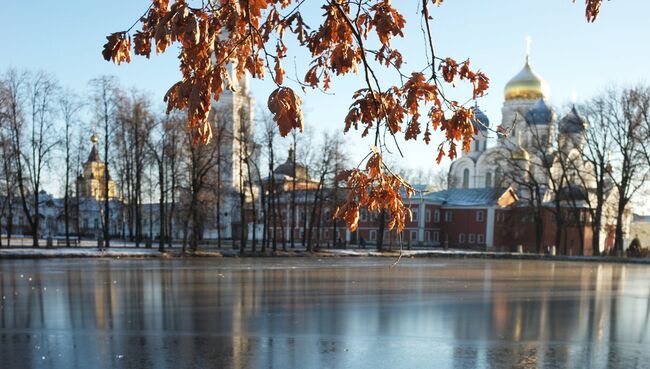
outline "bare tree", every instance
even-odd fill
[[[170,202],[169,207],[169,216],[167,221],[168,247],[172,247],[174,232],[174,216],[176,209],[177,192],[179,188],[180,176],[180,166],[184,148],[183,144],[183,125],[179,123],[183,120],[179,114],[172,113],[170,116],[171,121],[167,127],[167,143],[164,148],[165,154],[167,158],[165,171],[168,177],[167,181],[168,185],[169,197]]]
[[[0,171],[0,247],[2,247],[2,219],[6,220],[7,245],[9,248],[12,233],[13,213],[13,195],[15,179],[14,179],[11,161],[11,143],[9,139],[5,134],[5,130],[0,128],[0,159],[2,167],[2,171]],[[4,125],[3,113],[0,113],[0,126]],[[0,99],[0,106],[2,106],[2,102]]]
[[[268,179],[265,184],[267,193],[266,198],[266,206],[262,206],[265,210],[263,223],[265,230],[270,230],[267,239],[267,247],[269,242],[273,252],[277,251],[278,210],[277,209],[277,190],[275,180],[275,139],[278,135],[277,126],[273,120],[268,116],[263,116],[264,127],[263,136],[261,140],[266,149],[265,150],[267,158],[268,168]],[[284,244],[284,233],[282,230],[282,239]]]
[[[315,238],[320,238],[320,231],[315,237],[314,232],[314,228],[320,221],[319,216],[324,205],[326,193],[326,188],[327,182],[336,176],[334,164],[340,156],[342,146],[340,136],[334,135],[324,134],[321,145],[317,155],[318,160],[314,164],[314,171],[318,176],[318,183],[316,189],[312,190],[313,195],[309,219],[309,226],[304,228],[307,252],[313,251],[313,243]],[[305,206],[304,211],[307,212],[307,195],[305,195]],[[305,222],[308,220],[305,215]]]
[[[39,243],[40,214],[39,209],[43,170],[49,165],[52,153],[58,142],[53,134],[55,109],[54,104],[55,95],[57,91],[57,85],[53,78],[43,73],[38,73],[32,76],[10,71],[5,81],[9,123],[11,131],[14,161],[16,168],[18,189],[24,214],[30,226],[34,247],[38,247]],[[30,119],[26,132],[23,115],[25,110],[29,111]],[[23,107],[24,101],[20,95],[26,95],[28,110]]]
[[[609,154],[611,142],[611,138],[608,132],[608,125],[604,117],[604,102],[603,97],[597,97],[587,103],[579,109],[589,123],[585,138],[584,145],[578,147],[581,153],[581,158],[587,164],[578,166],[576,161],[571,161],[570,164],[580,185],[586,192],[584,199],[587,204],[587,210],[591,218],[590,223],[592,231],[592,255],[600,255],[601,230],[604,225],[604,210],[607,197],[611,191],[612,185],[609,176],[611,169],[609,161]]]
[[[612,169],[610,176],[618,195],[614,248],[619,255],[623,253],[624,233],[624,226],[627,208],[634,194],[638,192],[644,184],[648,176],[648,162],[644,153],[646,152],[644,147],[647,143],[643,136],[644,123],[650,109],[648,88],[643,87],[635,87],[619,90],[609,90],[603,98],[603,118],[607,124],[607,131],[611,139],[612,158]]]
[[[104,76],[91,80],[90,84],[93,89],[92,97],[95,107],[95,119],[98,125],[102,127],[104,138],[103,142],[104,146],[104,183],[102,187],[104,193],[102,197],[104,202],[102,222],[104,247],[110,247],[110,193],[109,183],[110,179],[109,170],[110,159],[109,155],[110,151],[110,144],[114,128],[117,107],[119,96],[119,91],[116,78],[109,76]]]
[[[0,157],[1,163],[0,180],[0,235],[2,234],[2,218],[6,221],[5,225],[7,237],[7,247],[10,247],[13,228],[13,202],[16,182],[16,178],[12,156],[11,128],[11,98],[3,80],[0,79]],[[2,238],[0,237],[0,247],[2,247]]]
[[[64,91],[59,98],[59,106],[64,126],[63,136],[64,164],[65,169],[64,182],[64,229],[66,246],[70,246],[71,205],[70,201],[71,189],[70,177],[73,169],[72,151],[72,129],[73,125],[78,124],[78,120],[77,116],[82,106],[78,97],[72,91]]]
[[[170,115],[166,115],[157,121],[154,137],[146,141],[149,155],[155,164],[158,173],[157,180],[159,196],[159,244],[158,251],[163,252],[165,248],[165,243],[169,236],[166,209],[167,211],[167,205],[166,201],[167,197],[170,192],[167,186],[167,179],[168,175],[166,171],[168,167],[167,163],[169,159],[168,154],[171,152],[168,150],[169,140],[168,135],[173,129],[172,125],[176,124]]]
[[[539,172],[547,174],[550,170],[541,166],[549,164],[550,158],[543,161],[535,161],[532,165],[530,159],[530,153],[521,147],[521,141],[516,145],[502,145],[500,150],[495,153],[495,161],[498,165],[495,176],[495,186],[499,188],[501,183],[507,183],[513,185],[519,192],[528,207],[527,211],[531,212],[535,230],[535,251],[540,254],[543,250],[544,228],[546,227],[544,216],[545,209],[544,200],[548,186],[547,184],[548,180]],[[518,222],[527,222],[527,217],[516,218]],[[532,140],[538,144],[540,141],[538,137]],[[516,225],[521,227],[521,224]]]
[[[213,108],[212,112],[216,126],[219,127],[213,134],[213,139],[217,145],[221,148],[217,153],[216,162],[217,160],[216,174],[212,182],[212,186],[214,194],[217,232],[217,245],[218,249],[222,249],[223,237],[222,220],[223,206],[225,191],[228,186],[224,186],[224,177],[228,171],[228,167],[232,158],[228,158],[223,148],[226,147],[228,138],[232,138],[232,133],[227,130],[226,127],[228,120],[229,111],[218,111]]]
[[[148,145],[152,128],[154,124],[153,114],[151,112],[149,100],[142,93],[133,90],[129,97],[119,99],[117,106],[117,136],[118,154],[121,159],[121,164],[124,177],[128,202],[128,210],[130,228],[134,227],[135,235],[130,232],[133,237],[137,248],[143,240],[143,180],[145,173],[145,162],[147,158],[145,154],[145,149]]]
[[[187,212],[184,223],[184,229],[183,252],[185,252],[188,235],[192,235],[189,240],[191,250],[196,251],[198,247],[198,243],[203,231],[204,223],[206,212],[205,205],[211,202],[206,199],[209,195],[206,190],[208,189],[211,178],[214,178],[215,167],[218,167],[218,157],[220,148],[214,140],[207,144],[196,144],[190,131],[186,133],[187,160],[186,164],[187,176]],[[214,129],[217,131],[226,127],[221,126]]]
[[[257,240],[256,227],[257,220],[255,183],[258,183],[258,178],[254,177],[253,166],[257,160],[259,148],[254,139],[252,126],[248,123],[251,121],[247,108],[243,107],[239,111],[240,132],[237,138],[239,142],[240,152],[240,183],[246,182],[247,188],[239,187],[244,196],[240,196],[240,212],[242,227],[242,239],[240,245],[240,253],[244,252],[248,219],[246,209],[248,203],[251,207],[250,213],[252,216],[253,223],[252,234],[252,252],[256,251]],[[242,166],[246,167],[245,173],[243,173]],[[244,195],[248,190],[249,196]]]

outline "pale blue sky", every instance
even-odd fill
[[[492,80],[489,95],[478,102],[493,123],[500,122],[504,84],[522,68],[525,52],[525,36],[530,35],[532,39],[532,66],[546,81],[550,87],[552,104],[561,108],[569,102],[574,91],[580,99],[587,98],[610,84],[629,84],[649,80],[650,40],[650,2],[641,0],[605,2],[599,19],[593,25],[585,22],[583,0],[574,4],[569,0],[490,0],[446,0],[442,6],[433,10],[434,21],[432,25],[438,54],[462,60],[467,57],[472,58],[472,65],[485,71]],[[101,49],[107,34],[128,28],[148,6],[147,0],[80,1],[34,1],[5,1],[0,12],[0,23],[3,39],[0,55],[0,71],[10,67],[45,70],[55,75],[63,85],[81,92],[87,91],[87,80],[103,74],[116,75],[124,86],[134,86],[150,92],[153,101],[161,104],[164,93],[179,77],[175,50],[148,60],[136,56],[130,65],[116,66],[101,59]],[[333,83],[334,96],[312,91],[303,97],[308,128],[315,131],[341,129],[352,92],[363,86],[361,78],[353,76]],[[414,1],[394,1],[408,18],[407,41],[395,43],[403,53],[409,66],[420,70],[422,63],[422,39]],[[415,168],[434,165],[435,145],[428,147],[421,143],[401,145],[406,155],[405,165]],[[251,85],[252,94],[260,106],[265,106],[268,94],[273,87],[270,83],[253,81]],[[356,161],[365,155],[372,141],[368,140],[360,144],[355,140],[350,149]],[[317,0],[307,0],[304,6],[306,15],[320,15]],[[307,69],[304,56],[298,55],[295,60],[301,77]],[[351,139],[357,139],[360,133],[350,132]]]

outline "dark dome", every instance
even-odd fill
[[[539,99],[527,113],[526,111],[525,118],[526,122],[530,125],[547,125],[551,123],[553,119],[553,112],[551,108],[549,108],[544,99]]]
[[[290,177],[294,177],[299,180],[303,180],[308,179],[306,167],[302,165],[297,162],[295,164],[295,173],[294,170],[294,153],[292,149],[289,149],[289,154],[287,160],[282,164],[275,168],[274,173],[275,174],[285,175]]]
[[[490,123],[488,118],[478,107],[478,105],[475,105],[473,109],[475,114],[475,118],[476,119],[471,122],[476,126],[478,130],[482,131],[486,131],[489,127],[489,123]]]
[[[564,134],[581,133],[585,131],[587,127],[587,120],[580,116],[574,105],[570,112],[561,119],[559,123],[559,133]]]

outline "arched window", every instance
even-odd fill
[[[497,187],[501,187],[502,183],[502,172],[501,168],[497,167],[495,171],[494,186]]]
[[[492,174],[491,172],[487,172],[485,178],[485,187],[489,188],[492,187]]]
[[[465,188],[469,188],[469,169],[465,168],[463,172],[463,178],[462,187]]]
[[[480,151],[481,150],[480,145],[481,141],[478,139],[476,139],[475,142],[475,149],[476,151]]]

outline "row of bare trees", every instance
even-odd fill
[[[117,237],[135,242],[136,247],[157,237],[159,250],[172,246],[172,239],[182,238],[183,249],[196,250],[206,231],[216,229],[216,243],[221,248],[229,224],[234,224],[229,237],[238,240],[242,253],[249,245],[252,250],[276,249],[279,241],[284,249],[300,241],[307,246],[318,240],[323,224],[331,224],[322,213],[336,191],[335,174],[346,165],[341,137],[326,135],[315,144],[312,136],[293,136],[289,139],[280,138],[275,123],[264,114],[254,123],[262,128],[254,131],[251,107],[241,103],[237,108],[215,106],[211,114],[214,138],[207,144],[197,144],[187,130],[183,114],[164,114],[143,91],[123,88],[115,77],[103,76],[90,81],[87,91],[75,92],[65,88],[53,77],[44,73],[9,70],[0,76],[0,230],[10,241],[17,216],[27,220],[20,233],[31,234],[34,246],[45,236],[42,224],[43,189],[47,189],[62,199],[61,221],[66,244],[70,245],[81,234],[82,200],[78,194],[77,181],[93,144],[88,140],[92,134],[98,138],[96,149],[100,160],[106,164],[101,187],[105,193],[96,198],[96,217],[100,219],[101,235],[105,247],[109,247],[111,239]],[[294,178],[289,187],[280,191],[275,185],[274,169],[283,161],[287,145],[297,152],[291,164],[308,168],[309,180]],[[293,230],[300,225],[306,230],[299,241],[292,231],[286,238],[285,228]],[[108,197],[109,181],[115,181],[116,198]],[[313,186],[308,195],[299,191],[306,186]],[[260,187],[261,179],[266,179],[271,186]],[[311,215],[298,219],[298,211]],[[260,235],[255,224],[263,225]]]
[[[180,192],[187,191],[189,181],[185,169],[191,167],[189,136],[184,129],[184,122],[181,115],[166,115],[153,108],[149,98],[139,90],[124,90],[115,78],[104,76],[90,81],[86,98],[61,86],[55,78],[43,72],[23,72],[8,69],[0,78],[0,159],[2,166],[0,173],[0,233],[6,234],[9,243],[18,217],[27,221],[21,233],[31,234],[34,246],[38,246],[42,231],[43,188],[60,193],[63,200],[62,212],[59,217],[62,221],[66,243],[70,245],[73,234],[80,235],[79,197],[77,193],[76,179],[82,172],[81,166],[92,146],[88,139],[91,134],[97,135],[100,160],[106,163],[102,188],[107,192],[97,199],[102,205],[96,210],[101,221],[102,235],[106,247],[110,246],[111,232],[110,223],[117,224],[122,228],[118,235],[140,244],[144,237],[143,216],[144,202],[154,203],[153,193],[158,195],[160,248],[169,238],[175,224],[167,214],[175,213]],[[119,206],[112,204],[108,192],[110,179],[116,181]],[[147,176],[147,171],[158,174]]]
[[[38,231],[41,219],[38,215],[41,202],[40,196],[44,181],[44,174],[48,169],[61,138],[54,134],[55,128],[55,119],[61,109],[68,119],[74,112],[64,99],[58,100],[60,87],[52,77],[44,73],[27,73],[10,70],[0,81],[0,144],[2,148],[2,156],[3,170],[0,179],[4,196],[2,208],[4,218],[10,220],[14,218],[15,203],[19,205],[32,233],[34,245],[38,245]],[[12,222],[6,222],[6,233],[12,234]]]

